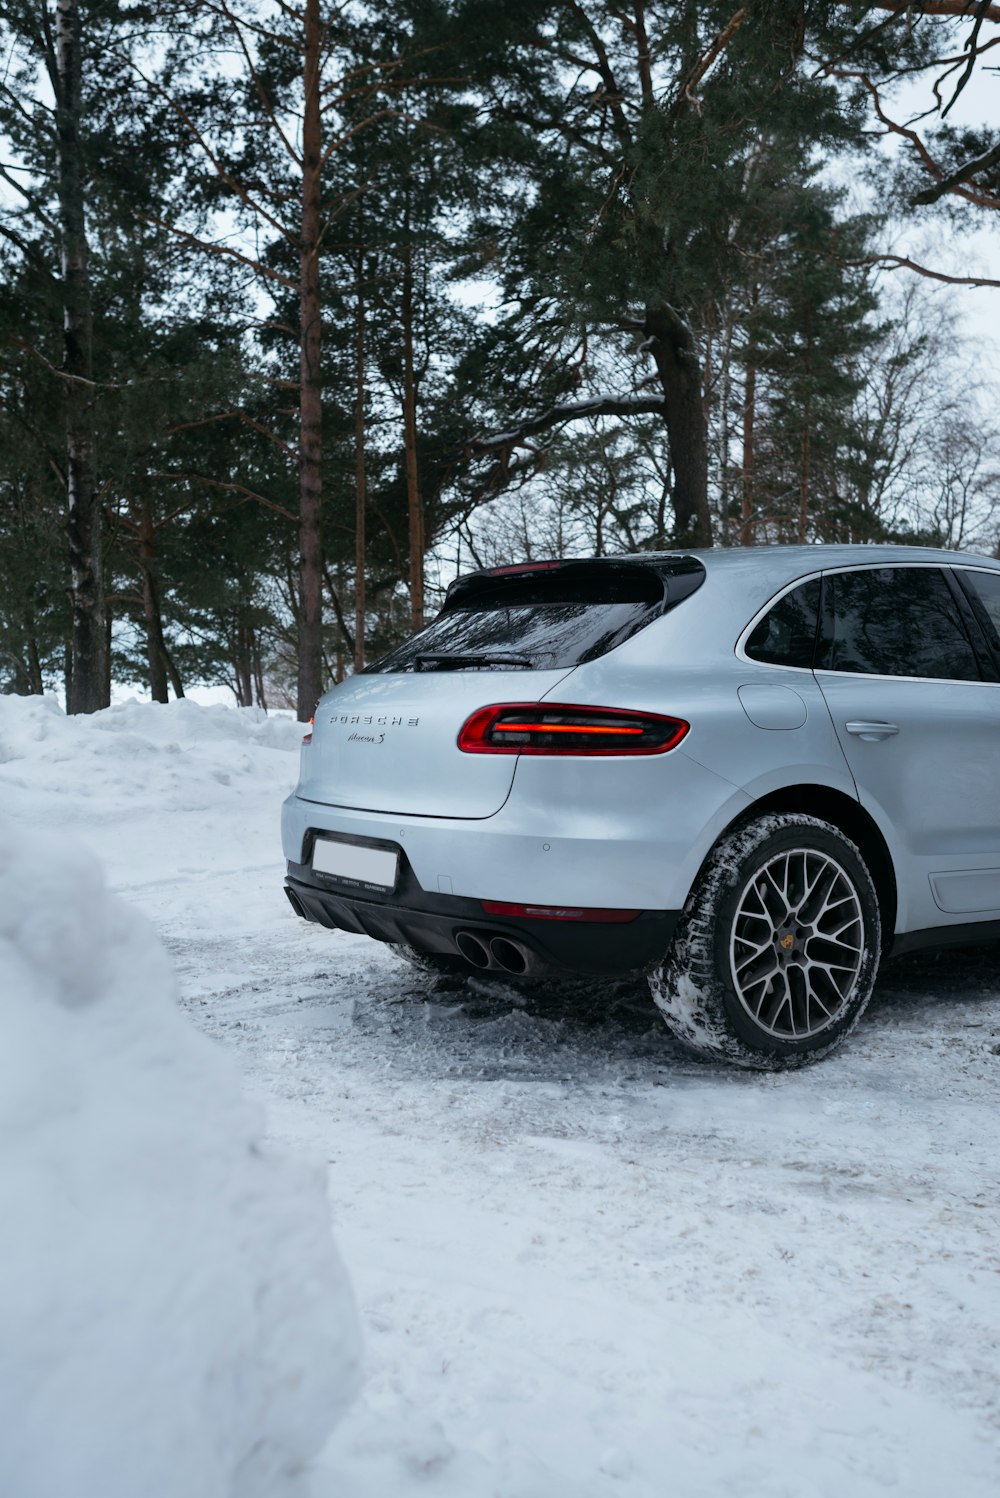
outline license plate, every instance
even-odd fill
[[[319,838],[315,841],[312,860],[313,870],[354,884],[388,890],[394,888],[397,879],[398,852]]]

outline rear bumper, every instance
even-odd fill
[[[533,976],[556,972],[592,975],[622,975],[647,969],[665,955],[681,912],[677,911],[641,911],[634,920],[617,923],[500,917],[485,914],[480,900],[423,891],[404,856],[396,889],[385,897],[367,892],[363,896],[305,865],[289,863],[285,889],[294,910],[305,919],[389,943],[408,945],[422,951],[466,959],[481,948],[482,958],[470,965]]]
[[[475,819],[394,813],[345,807],[330,803],[289,796],[282,807],[282,847],[289,864],[310,864],[312,837],[316,831],[402,848],[423,892],[498,902],[664,911],[683,908],[701,864],[722,831],[751,804],[748,795],[685,755],[683,745],[666,756],[652,756],[624,765],[615,760],[519,758],[512,793],[498,813]]]

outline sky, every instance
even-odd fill
[[[917,210],[911,221],[897,233],[892,246],[894,252],[907,255],[932,269],[963,275],[981,274],[1000,280],[1000,214],[968,205],[965,215],[969,231],[958,232],[935,215]],[[980,377],[1000,389],[1000,287],[955,287],[945,292],[962,317],[964,330],[978,352],[974,360]],[[1000,116],[1000,68],[982,68],[968,83],[947,117],[956,126],[980,126]],[[914,120],[933,102],[928,81],[908,82],[895,92],[898,119],[904,124]]]

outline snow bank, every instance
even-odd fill
[[[0,819],[0,1421],[4,1490],[21,1498],[274,1498],[291,1491],[355,1390],[357,1358],[354,1303],[330,1239],[327,1203],[319,1177],[274,1155],[261,1141],[261,1118],[242,1096],[233,1063],[174,1008],[172,975],[166,955],[146,923],[106,890],[91,858],[60,840],[25,836]],[[5,737],[8,754],[44,726],[50,709],[36,702]],[[130,734],[129,714],[114,710],[101,717]],[[202,718],[222,735],[238,715],[223,709],[224,719]],[[76,737],[64,719],[58,723],[62,750]]]
[[[0,703],[0,764],[6,777],[23,790],[37,785],[42,775],[48,803],[63,796],[85,797],[115,789],[120,799],[119,808],[139,798],[147,802],[151,790],[165,792],[183,786],[183,803],[195,807],[219,786],[241,781],[268,764],[284,763],[287,775],[293,775],[294,762],[286,751],[299,749],[305,729],[287,715],[269,715],[259,708],[204,707],[186,699],[165,704],[129,701],[91,715],[67,717],[54,697],[11,697]]]

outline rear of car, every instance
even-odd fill
[[[693,709],[705,686],[675,625],[706,582],[705,564],[692,556],[530,564],[473,574],[455,582],[437,619],[373,667],[328,693],[317,707],[311,738],[303,747],[300,783],[282,813],[289,899],[306,918],[433,954],[459,955],[474,966],[511,971],[623,972],[645,967],[666,951],[693,873],[712,839],[746,797],[687,751]]]
[[[283,810],[289,898],[300,915],[406,947],[432,962],[532,974],[550,970],[615,974],[641,969],[671,1031],[699,1053],[754,1068],[797,1066],[828,1053],[848,1035],[868,1003],[882,951],[996,936],[1000,930],[1000,567],[986,559],[904,547],[804,546],[537,564],[474,574],[453,584],[440,617],[386,659],[322,699],[298,786]]]

